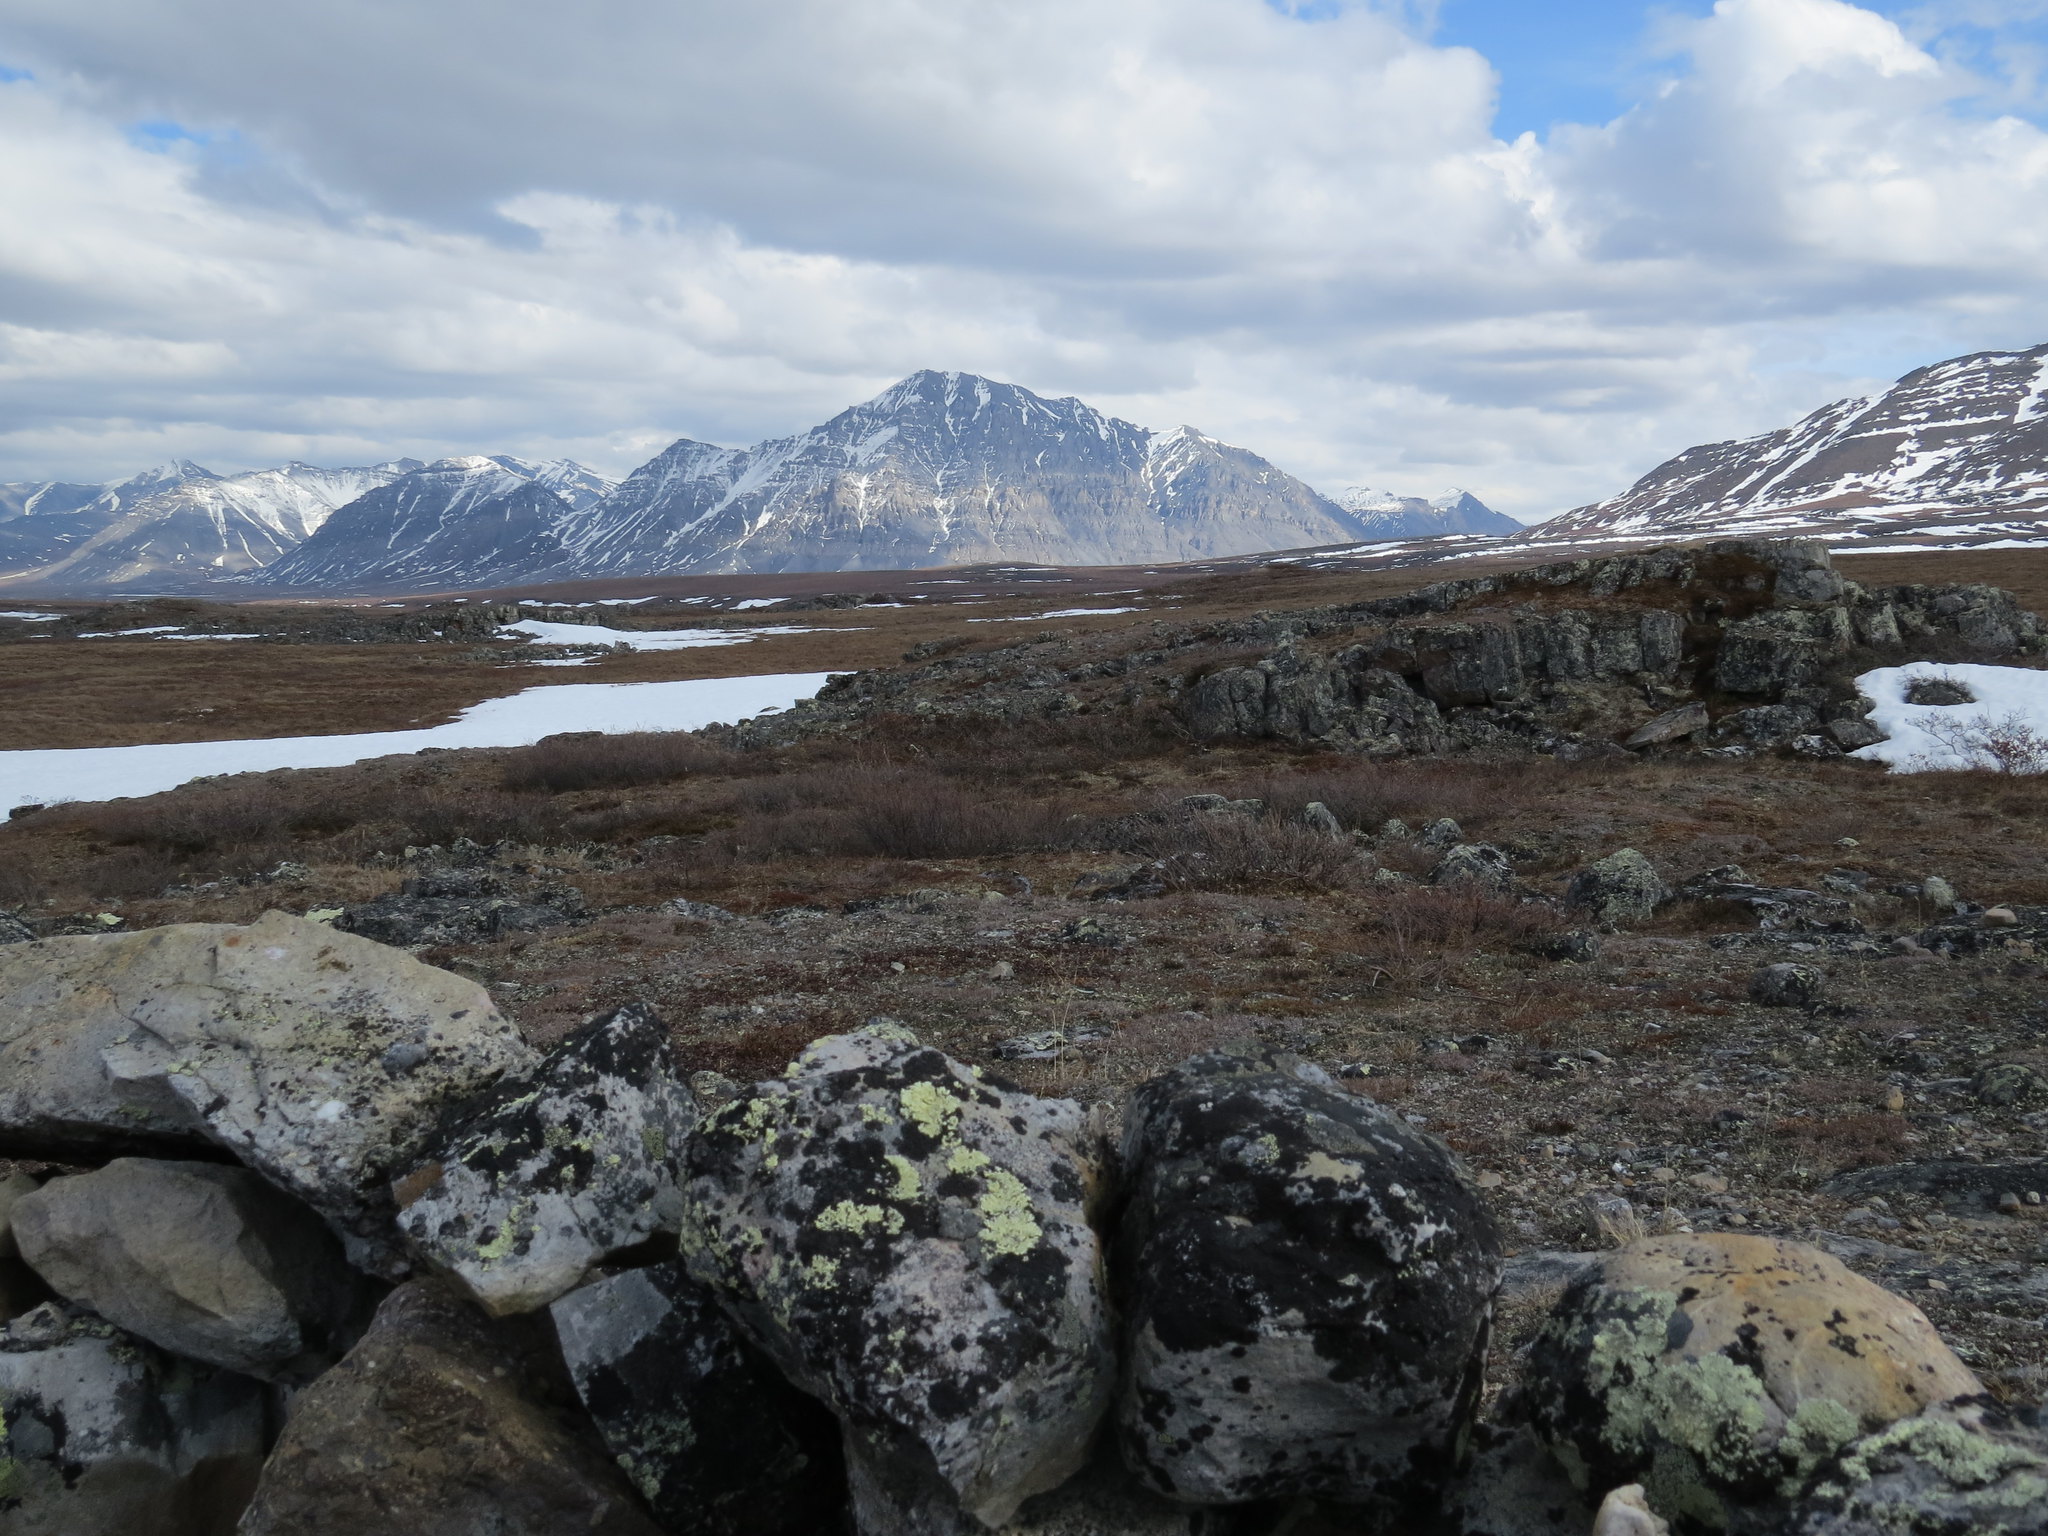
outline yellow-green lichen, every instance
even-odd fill
[[[921,1081],[912,1083],[902,1090],[899,1097],[905,1116],[926,1135],[937,1142],[949,1139],[959,1120],[961,1104],[957,1098],[936,1083]]]
[[[493,1239],[477,1246],[476,1258],[487,1265],[509,1257],[517,1241],[519,1224],[530,1208],[529,1202],[521,1201],[514,1203]]]
[[[896,1176],[896,1183],[889,1193],[888,1198],[900,1201],[907,1201],[917,1199],[921,1190],[921,1178],[918,1168],[911,1160],[898,1154],[886,1154],[886,1159]]]
[[[852,1201],[842,1200],[829,1207],[816,1218],[815,1224],[820,1230],[863,1234],[871,1228],[880,1228],[894,1235],[902,1230],[904,1223],[902,1213],[879,1206],[858,1204]]]
[[[947,1165],[949,1171],[956,1174],[970,1174],[977,1173],[989,1165],[990,1160],[987,1154],[977,1149],[962,1146],[954,1149],[949,1157]]]
[[[827,1288],[836,1283],[839,1268],[838,1261],[822,1255],[814,1255],[802,1270],[805,1283],[814,1288]]]
[[[1834,1399],[1816,1398],[1801,1402],[1787,1423],[1778,1444],[1778,1453],[1786,1468],[1780,1489],[1789,1496],[1795,1493],[1812,1474],[1860,1435],[1862,1426],[1856,1414]]]
[[[859,1107],[864,1125],[878,1127],[890,1124],[890,1116],[878,1105],[871,1103],[864,1103]]]
[[[1015,1175],[1001,1168],[991,1168],[985,1175],[986,1188],[976,1205],[982,1219],[981,1240],[995,1253],[1019,1256],[1030,1252],[1042,1236],[1042,1230],[1035,1218],[1026,1187]]]
[[[667,1158],[668,1146],[665,1134],[659,1127],[647,1126],[641,1129],[640,1136],[644,1154],[650,1161],[659,1162]]]
[[[1878,1462],[1893,1454],[1906,1454],[1932,1465],[1950,1483],[1962,1489],[1982,1489],[2017,1471],[2031,1474],[2022,1480],[2040,1485],[2043,1498],[2048,1498],[2048,1472],[2039,1455],[1971,1431],[1967,1426],[1947,1418],[1919,1417],[1900,1421],[1864,1439],[1842,1460],[1842,1474],[1852,1485],[1866,1482],[1879,1471]]]

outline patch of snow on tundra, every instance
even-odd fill
[[[749,629],[623,630],[595,624],[576,624],[524,620],[505,627],[502,633],[549,644],[572,645],[610,645],[623,643],[635,650],[662,651],[745,643],[764,636],[808,633],[813,631],[801,626],[763,626]]]
[[[517,747],[563,732],[598,731],[609,733],[688,730],[781,709],[815,695],[831,674],[805,673],[626,684],[576,684],[543,686],[477,704],[447,724],[421,730],[78,749],[0,751],[0,812],[19,805],[101,800],[154,794],[201,777],[294,768],[332,767],[430,748]]]
[[[1893,772],[1956,770],[1987,765],[1983,760],[1970,761],[1968,734],[1983,727],[1995,732],[2009,723],[2048,744],[2048,671],[1976,664],[1944,664],[1924,661],[1870,671],[1857,677],[1858,690],[1875,704],[1869,723],[1887,732],[1888,739],[1857,750],[1851,756],[1887,763]],[[1973,702],[1943,705],[1907,703],[1905,694],[1913,680],[1939,678],[1961,683],[1973,696]]]

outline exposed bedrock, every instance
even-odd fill
[[[689,1156],[682,1248],[691,1274],[712,1289],[749,1338],[799,1386],[832,1407],[844,1426],[856,1524],[866,1536],[930,1536],[1002,1526],[1029,1496],[1054,1489],[1083,1465],[1114,1380],[1100,1246],[1088,1219],[1101,1168],[1080,1106],[1002,1088],[886,1021],[807,1046],[782,1079],[761,1084],[700,1122]]]
[[[1459,1461],[1478,1401],[1494,1291],[1501,1277],[1501,1238],[1482,1198],[1441,1145],[1370,1101],[1347,1094],[1321,1070],[1283,1054],[1200,1056],[1138,1088],[1129,1108],[1122,1154],[1128,1195],[1117,1244],[1128,1345],[1116,1418],[1126,1461],[1153,1488],[1191,1502],[1229,1504],[1300,1495],[1429,1512]]]

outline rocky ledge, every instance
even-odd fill
[[[10,944],[0,950],[0,1143],[43,1164],[0,1185],[0,1532],[77,1536],[351,1533],[857,1536],[1407,1536],[1659,1536],[2039,1536],[2048,1530],[2048,1436],[1992,1400],[1918,1309],[1812,1248],[1737,1234],[1645,1238],[1609,1253],[1510,1259],[1484,1195],[1453,1151],[1295,1056],[1250,1044],[1196,1056],[1139,1086],[1118,1116],[1032,1095],[928,1046],[892,1019],[812,1042],[775,1079],[698,1100],[676,1069],[661,1020],[637,1006],[593,1019],[545,1055],[522,1043],[472,984],[366,939],[274,913],[245,928],[208,924]],[[1548,1287],[1557,1294],[1515,1390],[1482,1415],[1495,1300]],[[1587,906],[1657,898],[1619,864],[1586,887]]]

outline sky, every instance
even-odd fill
[[[1685,446],[1763,431],[1936,359],[2048,342],[2048,0],[1726,0],[1645,5],[1603,0],[1077,0],[435,0],[0,0],[0,479],[109,480],[178,457],[224,472],[299,459],[326,465],[475,452],[566,455],[622,475],[679,435],[735,445],[803,429],[922,367],[981,372],[1163,429],[1185,423],[1258,452],[1326,491],[1359,484],[1425,496],[1458,485],[1527,520],[1610,495]]]

